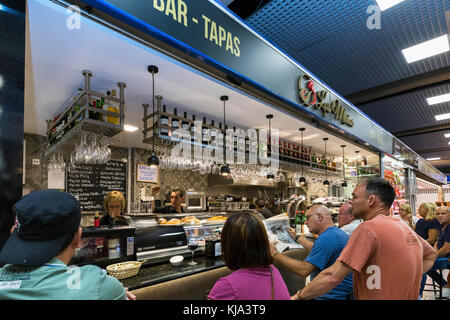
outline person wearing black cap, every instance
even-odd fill
[[[135,299],[135,296],[128,292],[118,280],[106,274],[106,271],[96,266],[87,265],[82,267],[68,266],[76,248],[80,247],[82,230],[80,226],[81,218],[80,206],[78,200],[70,194],[54,190],[34,191],[25,196],[12,207],[16,217],[16,223],[12,233],[0,252],[0,262],[7,263],[0,271],[0,300],[9,299],[29,299],[52,300],[66,299],[75,300],[117,300]]]

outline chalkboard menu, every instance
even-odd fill
[[[66,191],[78,198],[82,211],[100,211],[104,210],[103,205],[103,198],[111,191],[119,191],[123,193],[126,200],[126,163],[119,161],[110,161],[106,164],[100,165],[81,164],[76,166],[74,170],[70,170],[67,175]]]

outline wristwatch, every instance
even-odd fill
[[[294,238],[295,242],[298,242],[298,239],[302,236],[298,235]]]

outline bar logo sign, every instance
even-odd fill
[[[316,109],[321,110],[324,118],[326,117],[329,112],[335,115],[335,119],[340,120],[342,124],[352,127],[354,126],[354,121],[349,116],[346,112],[345,108],[338,99],[333,100],[329,91],[323,90],[318,91],[315,87],[315,83],[308,75],[304,74],[298,78],[298,93],[300,101],[304,107],[314,106]]]

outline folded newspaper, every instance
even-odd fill
[[[303,248],[303,246],[297,243],[290,235],[287,230],[290,227],[289,222],[289,218],[283,214],[263,220],[268,236],[270,242],[274,244],[276,248],[279,252],[283,252],[287,248],[292,249]]]

